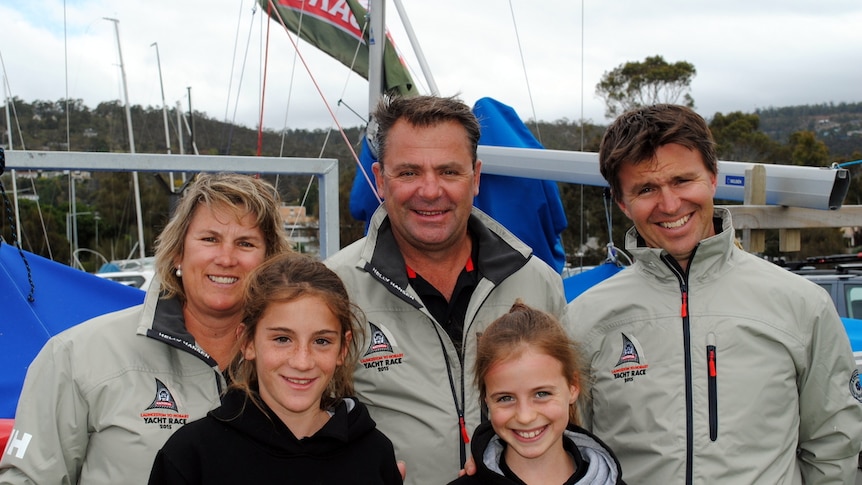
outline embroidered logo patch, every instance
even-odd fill
[[[368,348],[360,360],[365,369],[377,369],[378,372],[385,372],[389,370],[391,365],[402,365],[403,353],[395,353],[391,340],[383,330],[373,323],[369,322],[371,338]]]
[[[175,401],[169,390],[167,388],[159,379],[155,379],[156,385],[156,396],[153,401],[147,409],[169,409],[174,411],[178,411]]]
[[[623,379],[623,383],[633,382],[636,377],[645,376],[649,365],[645,363],[646,361],[643,357],[642,352],[636,344],[636,339],[622,334],[622,343],[620,355],[617,363],[611,371],[615,379]]]
[[[162,429],[172,429],[172,425],[183,425],[187,423],[189,416],[188,414],[178,414],[178,406],[172,394],[164,383],[156,378],[156,394],[151,404],[140,415],[145,424],[155,425]],[[165,411],[174,411],[174,413],[169,413]]]
[[[862,402],[862,383],[860,383],[860,377],[858,369],[855,369],[852,374],[849,383],[849,387],[851,394],[857,401]]]

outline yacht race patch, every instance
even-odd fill
[[[371,337],[369,345],[363,356],[359,360],[365,369],[375,369],[379,372],[385,372],[389,370],[391,366],[401,365],[404,353],[396,353],[390,339],[385,331],[369,321],[369,325]]]
[[[156,426],[162,429],[171,430],[174,424],[180,426],[187,423],[189,415],[179,413],[178,407],[175,399],[170,391],[164,383],[156,378],[156,395],[151,403],[140,415],[145,424]]]
[[[635,337],[621,334],[622,338],[621,343],[620,356],[617,363],[611,371],[615,379],[622,379],[623,383],[633,382],[635,378],[646,375],[647,370],[649,366],[646,361]]]
[[[855,369],[852,374],[850,379],[849,386],[851,394],[857,401],[862,402],[862,383],[860,383],[860,379],[859,370]]]

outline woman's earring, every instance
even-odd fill
[[[181,266],[177,266],[175,273],[177,277],[181,278],[182,277],[182,273]]]

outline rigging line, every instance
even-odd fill
[[[301,38],[305,9],[301,8],[297,30],[297,42],[295,43],[294,58],[292,66],[290,86],[293,86],[295,75],[296,60],[299,54],[298,42]],[[349,69],[345,79],[338,105],[340,107],[342,103],[341,100],[346,92],[350,79],[350,74],[354,69],[363,41],[359,40],[356,45]],[[292,94],[292,88],[288,93],[288,105],[285,112],[284,126],[282,132],[282,142],[280,152],[280,156],[282,156],[284,147],[289,107]],[[310,177],[306,189],[300,202],[300,206],[305,206],[315,177]],[[330,127],[327,131],[319,153],[317,158],[322,158],[329,141],[332,131]],[[360,39],[364,39],[368,23],[366,19],[362,26],[360,34]],[[299,220],[299,213],[297,213],[296,218],[292,226],[290,235],[292,236],[294,228]],[[286,35],[291,36],[290,31]]]
[[[11,107],[11,111],[19,136],[22,151],[26,151],[26,145],[24,140],[17,109],[12,96],[12,91],[5,65],[5,61],[2,55],[2,51],[0,51],[0,68],[2,68],[4,83],[4,93],[6,93],[7,105],[7,110]],[[36,187],[34,178],[30,176],[31,187],[36,200],[35,201],[42,231],[43,240],[45,241],[49,259],[53,259],[53,254],[48,236],[47,229],[40,201]],[[10,125],[9,130],[9,148],[12,149],[12,128]]]
[[[581,59],[580,114],[580,150],[584,151],[585,140],[584,123],[584,33],[584,0],[581,0]],[[585,189],[582,183],[580,186],[580,244],[579,253],[583,253],[580,248],[584,248],[585,240],[584,226],[585,228],[584,213],[585,200],[584,193]],[[609,233],[609,241],[612,241],[612,234]]]
[[[345,79],[338,101],[336,111],[336,117],[345,94],[351,78],[350,73],[354,71],[356,61],[361,50],[362,43],[365,38],[368,26],[368,17],[366,14],[354,51]],[[319,158],[322,158],[329,141],[332,130],[330,128],[326,134],[319,154]],[[357,165],[361,167],[361,164],[357,163]],[[361,119],[363,117],[356,115]],[[367,123],[364,119],[363,122]]]
[[[265,105],[266,84],[268,68],[268,60],[270,41],[270,31],[271,22],[266,22],[265,49],[263,66],[262,83],[259,108],[258,144],[257,145],[257,155],[259,158],[262,154],[263,128],[264,109]],[[267,18],[271,13],[272,7],[272,3],[268,1],[267,14]]]
[[[343,104],[362,121],[367,124],[367,121],[360,116],[345,103],[342,102],[351,79],[350,73],[354,71],[355,64],[362,47],[362,43],[365,38],[368,26],[368,17],[366,14],[360,33],[347,73],[337,105],[336,114],[342,104]],[[366,182],[380,202],[380,198],[377,196],[376,187],[371,182],[369,177],[364,168],[357,160],[357,167],[363,172]],[[319,153],[318,157],[322,158],[328,145],[332,131],[331,127],[327,131]],[[311,185],[315,177],[311,177],[308,184],[300,204],[304,206],[310,193]],[[301,23],[302,17],[300,17],[300,27],[297,32],[301,32]],[[342,129],[342,136],[347,137],[344,134]]]
[[[237,25],[231,63],[228,90],[228,97],[226,101],[224,116],[224,121],[227,125],[230,105],[230,97],[231,93],[236,61],[237,51],[239,39],[241,20],[243,8],[243,0],[240,0],[239,4],[240,6],[237,18]]]
[[[63,5],[64,44],[64,68],[65,90],[66,122],[67,151],[70,151],[70,122],[69,99],[68,76],[68,43],[67,38],[66,1],[64,0]]]
[[[7,100],[8,100],[7,105],[11,105],[11,111],[15,122],[15,126],[18,130],[19,137],[22,151],[26,151],[24,140],[17,111],[12,94],[11,85],[9,81],[5,66],[5,61],[3,60],[2,51],[0,51],[0,66],[2,66],[3,75],[5,82],[5,89]],[[11,127],[9,128],[10,134],[10,148],[11,150],[12,137],[11,133],[12,131]]]
[[[378,193],[376,185],[372,180],[365,167],[360,162],[358,158],[355,158],[357,168],[362,174],[363,178],[378,202],[378,203],[382,203],[382,199]],[[369,16],[367,13],[361,28],[360,41],[357,42],[357,46],[354,52],[354,56],[351,62],[350,70],[352,71],[360,50],[362,39],[366,39],[367,30],[369,26]],[[349,74],[348,77],[345,81],[344,89],[342,92],[342,98],[346,90],[347,84],[349,80]]]
[[[240,70],[240,75],[237,90],[237,94],[234,101],[234,109],[230,124],[231,126],[228,139],[228,145],[226,151],[228,155],[230,152],[232,142],[232,138],[239,102],[239,98],[244,78],[244,74],[249,52],[250,41],[253,29],[254,19],[257,12],[257,5],[255,2],[255,6],[252,10],[252,17],[249,23],[249,28],[247,37],[245,50],[243,55],[242,66]],[[233,71],[230,75],[233,76]]]
[[[584,31],[585,25],[584,0],[581,0],[581,70],[580,103],[580,151],[585,151],[585,142],[584,111],[584,43],[585,36]]]
[[[287,100],[284,114],[279,151],[279,157],[284,156],[284,149],[286,142],[286,138],[290,107],[292,103],[292,89],[294,88],[298,50],[298,46],[294,52],[294,56],[292,61],[287,93]],[[294,45],[298,45],[299,36],[302,31],[305,10],[303,7],[300,11],[297,32],[297,43]],[[291,32],[286,32],[289,37]]]
[[[540,130],[534,104],[528,75],[524,58],[522,45],[520,39],[512,1],[513,0],[509,0],[509,5],[518,48],[525,80],[532,113],[537,137],[539,142],[542,143]]]
[[[330,104],[326,99],[319,84],[316,79],[312,74],[310,69],[302,53],[298,51],[297,45],[292,36],[288,35],[288,38],[292,44],[302,64],[309,76],[323,103],[335,124],[354,160],[358,167],[362,167],[359,158],[353,146],[348,139],[346,134]],[[278,17],[278,21],[287,33],[288,29],[278,9],[273,10]],[[362,171],[369,183],[368,176],[363,169]],[[379,196],[375,193],[376,198],[380,201]],[[268,3],[272,4],[273,0],[269,0]]]

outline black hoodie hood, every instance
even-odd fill
[[[355,398],[345,398],[330,410],[331,418],[319,431],[312,436],[298,439],[273,411],[261,401],[265,413],[240,390],[231,389],[224,396],[221,407],[210,412],[209,415],[241,434],[249,436],[251,440],[267,448],[270,453],[287,455],[306,454],[321,456],[336,452],[375,429],[375,423],[364,406],[358,406]]]

